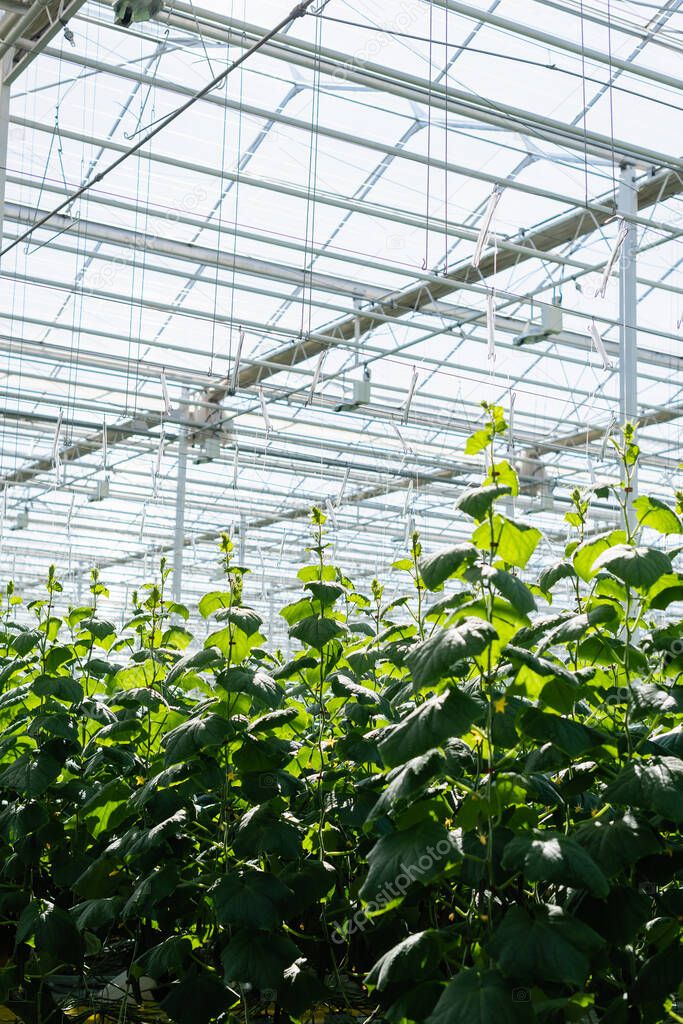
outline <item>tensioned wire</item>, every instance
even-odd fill
[[[27,238],[38,228],[45,224],[55,215],[65,209],[73,202],[117,168],[125,161],[148,145],[154,137],[202,98],[214,89],[231,73],[244,63],[251,55],[259,50],[293,20],[303,15],[315,0],[303,0],[277,25],[263,36],[223,71],[172,112],[161,119],[159,123],[148,131],[141,139],[113,161],[107,167],[79,189],[68,199],[61,203],[46,215],[40,218],[17,238],[0,251],[0,258]]]

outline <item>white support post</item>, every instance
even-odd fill
[[[180,603],[182,599],[182,581],[185,540],[185,510],[188,446],[187,427],[180,425],[178,439],[179,443],[176,494],[176,506],[174,544],[173,577],[173,601]],[[180,408],[184,411],[186,407],[183,402]],[[187,398],[187,392],[183,392],[183,397]]]
[[[631,221],[620,255],[619,282],[619,376],[620,402],[619,409],[621,426],[627,422],[636,423],[638,412],[637,306],[637,285],[636,281],[637,263],[637,226]],[[628,216],[637,214],[637,190],[634,164],[624,163],[621,168],[618,204],[618,213]],[[637,494],[637,477],[634,470],[632,490],[628,498],[629,507]]]

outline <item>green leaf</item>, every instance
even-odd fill
[[[203,618],[208,618],[216,612],[216,611],[230,607],[233,601],[232,595],[228,592],[213,591],[204,595],[199,602],[198,609]]]
[[[662,534],[667,535],[683,533],[683,525],[679,517],[669,505],[657,498],[643,495],[632,501],[640,525],[653,529]]]
[[[455,574],[464,566],[473,562],[477,555],[477,550],[470,544],[464,543],[436,553],[421,560],[419,566],[422,579],[426,587],[433,591],[440,587],[443,582]]]
[[[576,578],[577,574],[574,567],[571,563],[563,561],[545,569],[539,574],[539,586],[542,591],[548,594],[560,580],[570,578]]]
[[[650,609],[665,610],[673,603],[683,601],[683,575],[676,573],[671,574],[667,573],[662,576],[648,591],[648,601]]]
[[[240,607],[225,609],[217,612],[215,617],[219,621],[228,621],[232,623],[248,637],[257,633],[263,621],[261,617],[253,609],[242,606]]]
[[[424,788],[434,775],[444,766],[444,755],[438,750],[431,750],[426,753],[411,759],[404,765],[390,772],[387,778],[387,785],[366,819],[372,821],[384,815],[394,813],[423,792]]]
[[[600,604],[595,606],[588,612],[583,614],[575,615],[565,619],[545,634],[538,648],[539,653],[554,645],[561,644],[578,639],[586,633],[590,627],[614,620],[617,616],[617,610],[613,604]]]
[[[430,1016],[426,1020],[425,1024],[495,1024],[522,1024],[535,1018],[530,1005],[527,1001],[528,993],[524,993],[525,998],[515,998],[515,994],[499,972],[494,970],[480,971],[471,968],[463,969],[448,983]]]
[[[609,820],[598,818],[584,824],[574,834],[575,840],[587,851],[609,878],[629,868],[641,858],[657,852],[660,848],[660,844],[650,826],[636,817],[632,811],[628,810],[621,817]]]
[[[683,946],[676,944],[653,955],[644,963],[636,977],[633,989],[633,998],[640,1004],[654,1002],[661,1002],[665,997],[675,995],[679,989],[683,975]]]
[[[457,500],[455,506],[480,523],[483,520],[496,500],[501,497],[512,494],[512,487],[505,485],[490,485],[466,490]]]
[[[556,906],[538,906],[530,912],[519,905],[508,910],[502,922],[497,928],[489,945],[489,951],[504,973],[519,982],[563,982],[580,987],[589,975],[591,968],[589,955],[600,948],[602,940],[592,929]]]
[[[411,935],[386,952],[377,962],[370,971],[365,982],[367,986],[382,992],[393,985],[412,986],[431,972],[437,965],[441,956],[441,947],[440,932],[430,929]]]
[[[145,952],[134,964],[141,974],[147,975],[155,979],[159,979],[170,972],[177,977],[185,973],[192,954],[192,944],[189,938],[173,935]]]
[[[492,526],[487,520],[479,526],[473,535],[473,541],[477,547],[486,551],[492,550],[495,554],[505,562],[520,568],[525,568],[542,537],[541,532],[537,528],[514,522],[502,516],[495,515]]]
[[[300,952],[291,940],[284,935],[275,933],[267,933],[244,929],[236,932],[225,947],[221,957],[224,970],[224,976],[227,983],[250,984],[259,989],[277,989],[282,982],[284,971],[300,957]]]
[[[68,703],[80,703],[83,699],[84,694],[81,684],[69,676],[56,676],[40,675],[34,680],[32,688],[35,695],[43,697],[52,697]]]
[[[569,718],[541,710],[530,706],[520,717],[520,728],[524,735],[542,743],[550,742],[571,757],[579,757],[607,741],[609,737],[595,729]]]
[[[224,1014],[226,1010],[238,997],[237,993],[226,987],[215,973],[193,965],[181,981],[174,983],[160,1005],[161,1009],[176,1024],[207,1024]]]
[[[585,582],[589,582],[591,578],[595,573],[594,562],[601,553],[611,549],[614,545],[621,544],[626,541],[626,535],[623,530],[612,530],[589,539],[581,543],[574,552],[572,560],[575,569],[580,578]]]
[[[330,641],[344,632],[343,627],[333,619],[312,615],[296,623],[289,631],[290,636],[319,651]]]
[[[379,839],[368,854],[368,872],[360,891],[363,900],[370,900],[382,906],[405,894],[413,883],[427,884],[444,871],[449,865],[462,859],[462,855],[452,835],[440,823],[428,818],[409,828],[386,835]]]
[[[61,764],[55,758],[45,751],[35,751],[22,754],[0,774],[0,787],[5,787],[27,796],[39,796],[46,792],[59,775],[61,770]]]
[[[215,908],[218,921],[224,925],[244,925],[271,932],[281,926],[282,912],[278,905],[284,903],[291,894],[290,890],[275,876],[262,871],[252,870],[239,875],[235,874],[224,875],[211,890],[211,898]]]
[[[449,675],[457,662],[481,654],[497,637],[496,629],[489,623],[477,618],[466,618],[456,626],[437,631],[428,639],[415,646],[407,657],[406,662],[411,672],[415,687],[419,688],[430,685]]]
[[[522,870],[525,878],[532,882],[552,882],[576,888],[587,889],[598,897],[605,897],[609,891],[609,883],[602,871],[587,852],[571,838],[561,835],[545,835],[519,836],[507,844],[502,861],[504,869]]]
[[[298,829],[286,816],[277,817],[266,803],[252,808],[242,817],[237,828],[234,843],[235,852],[244,859],[252,859],[264,854],[278,855],[286,859],[294,859],[301,855],[301,840]]]
[[[633,762],[621,770],[614,781],[607,788],[604,795],[606,800],[613,804],[620,804],[654,812],[674,821],[683,821],[683,761],[673,757],[663,756]]]
[[[380,739],[379,748],[384,763],[390,767],[403,763],[468,732],[472,724],[482,720],[485,714],[485,704],[457,689],[453,689],[442,694],[431,698],[417,707],[397,725],[391,727]]]
[[[203,718],[191,719],[177,727],[167,734],[163,740],[166,754],[165,759],[167,765],[190,759],[205,749],[221,745],[234,734],[234,727],[231,722],[215,714],[210,714]]]
[[[202,650],[187,655],[180,658],[170,670],[166,678],[166,684],[170,686],[182,677],[185,672],[194,671],[201,671],[217,664],[221,662],[220,652],[211,646]]]
[[[660,550],[643,546],[632,547],[623,543],[610,548],[598,556],[593,564],[593,570],[606,569],[628,585],[640,589],[647,589],[655,584],[665,574],[673,572],[670,558]]]
[[[481,569],[481,575],[483,579],[488,581],[520,614],[524,615],[536,610],[536,603],[532,593],[522,580],[516,576],[502,569],[484,565]]]

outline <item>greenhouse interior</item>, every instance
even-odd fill
[[[228,0],[0,0],[0,339],[3,393],[0,472],[0,1021],[24,1024],[326,1024],[672,1024],[683,1021],[683,349],[683,103],[683,0],[303,0]]]

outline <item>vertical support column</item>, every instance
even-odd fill
[[[11,65],[13,50],[10,50],[0,61],[0,249],[4,238],[5,212],[5,201],[8,155],[9,113],[10,99],[10,86],[6,84],[5,79]]]
[[[182,581],[185,540],[185,512],[188,444],[187,429],[185,425],[180,425],[178,437],[179,444],[176,493],[176,507],[174,541],[173,578],[173,600],[180,603],[182,599]],[[184,402],[179,409],[180,415],[185,416],[187,407]],[[183,398],[187,399],[187,392],[183,391]]]
[[[619,353],[620,423],[635,422],[638,414],[637,312],[637,286],[636,281],[637,229],[635,224],[629,223],[629,230],[622,247],[619,272],[619,318],[620,322]],[[618,212],[623,215],[637,215],[637,191],[635,181],[635,166],[624,162],[621,167],[618,207]],[[629,506],[637,494],[637,478],[634,472],[632,483],[632,492],[629,496]]]

